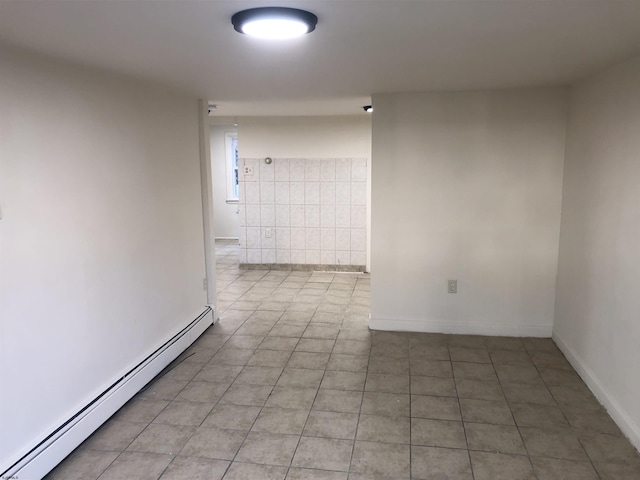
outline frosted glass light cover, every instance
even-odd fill
[[[289,39],[304,35],[313,31],[317,24],[318,18],[313,14],[307,11],[298,9],[283,7],[259,7],[240,11],[232,16],[231,21],[235,30],[241,33],[264,39]]]
[[[243,33],[257,38],[278,40],[283,39],[289,39],[305,35],[308,31],[308,25],[302,21],[287,19],[276,19],[266,18],[248,22],[242,26]]]

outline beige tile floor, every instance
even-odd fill
[[[236,248],[226,243],[217,245],[220,322],[205,333],[179,360],[176,366],[151,383],[53,471],[46,479],[113,479],[338,480],[403,479],[456,480],[591,480],[640,480],[640,457],[601,407],[551,340],[381,332],[370,332],[367,327],[370,288],[368,275],[312,272],[244,271],[238,270]]]

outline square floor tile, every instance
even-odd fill
[[[329,353],[296,352],[293,352],[287,364],[287,368],[317,369],[320,369],[324,370],[329,360]]]
[[[137,397],[142,399],[155,400],[165,400],[170,401],[174,399],[181,390],[185,387],[188,382],[187,380],[179,380],[169,377],[164,376],[158,380],[153,381],[143,390],[138,393]]]
[[[347,480],[348,476],[347,472],[332,472],[328,471],[298,468],[290,468],[286,480]]]
[[[292,466],[306,468],[327,470],[348,471],[351,458],[353,442],[349,440],[307,437],[302,437],[299,444],[292,462]]]
[[[277,367],[249,366],[245,366],[236,379],[234,383],[237,384],[262,385],[275,385],[284,369]]]
[[[460,404],[463,418],[465,422],[473,422],[508,425],[514,425],[513,416],[508,404],[505,400],[483,400],[460,398]]]
[[[236,384],[231,385],[220,401],[221,404],[226,404],[228,403],[238,405],[259,406],[263,406],[269,397],[274,387],[269,386],[251,385],[243,385]]]
[[[230,467],[223,480],[284,480],[287,473],[287,467],[268,465],[261,465],[237,462],[233,462]]]
[[[415,417],[444,420],[452,420],[461,421],[460,405],[457,398],[429,396],[415,395],[411,395],[411,416]]]
[[[435,420],[416,418],[411,418],[411,444],[414,445],[452,448],[467,448],[466,440],[462,422]]]
[[[369,355],[371,346],[370,342],[359,341],[355,340],[344,340],[338,339],[335,343],[333,353],[341,354],[358,355]]]
[[[563,412],[570,424],[575,430],[588,431],[595,433],[601,433],[619,436],[623,436],[622,432],[612,419],[604,409],[598,410],[583,410],[580,408],[564,407]]]
[[[206,427],[215,427],[225,429],[248,431],[251,427],[261,410],[260,407],[228,404],[222,404],[215,407],[205,419],[201,426]]]
[[[287,337],[267,336],[259,346],[258,349],[273,350],[287,351],[292,352],[295,348],[299,340],[294,337]]]
[[[277,383],[277,386],[288,387],[299,387],[318,388],[322,379],[324,374],[324,370],[301,369],[293,368],[285,368]]]
[[[356,441],[353,452],[353,456],[350,469],[352,472],[391,477],[409,477],[410,473],[410,446],[408,445]]]
[[[369,361],[369,357],[365,355],[356,355],[332,353],[326,368],[328,370],[362,372],[366,372]]]
[[[336,390],[342,390],[363,391],[366,377],[365,373],[342,371],[326,371],[320,388]]]
[[[199,426],[202,422],[209,414],[213,407],[214,403],[204,403],[186,402],[174,401],[167,406],[156,418],[153,423],[175,425]]]
[[[212,404],[218,401],[222,397],[229,387],[229,383],[204,382],[190,381],[187,385],[177,396],[175,400],[177,401],[196,402]]]
[[[100,477],[101,480],[129,480],[133,479],[140,480],[154,480],[158,479],[171,460],[171,456],[162,454],[135,452],[124,452],[110,465]]]
[[[83,446],[91,450],[108,451],[124,451],[135,438],[147,427],[147,423],[124,422],[116,420],[111,420],[106,423],[84,442]]]
[[[527,427],[521,427],[520,432],[530,455],[581,461],[587,461],[588,457],[578,439],[577,435],[570,429],[543,429]]]
[[[368,373],[380,373],[406,375],[410,374],[409,358],[376,357],[371,357],[369,361]]]
[[[335,341],[326,339],[307,338],[303,338],[299,340],[295,350],[296,351],[318,353],[330,353],[332,352]]]
[[[160,479],[163,480],[179,480],[190,479],[213,480],[221,480],[227,469],[229,462],[220,460],[193,457],[177,456],[171,463]]]
[[[511,408],[513,415],[518,426],[523,427],[560,428],[569,426],[563,412],[557,407],[553,405],[542,405],[519,403],[512,403]]]
[[[204,366],[193,379],[195,382],[209,382],[226,383],[228,384],[234,381],[238,375],[242,370],[242,366],[238,365],[222,365],[210,364]]]
[[[316,324],[310,324],[305,331],[302,336],[302,338],[310,338],[327,339],[336,340],[340,329],[338,326],[320,326]]]
[[[313,403],[318,389],[312,388],[284,387],[275,386],[266,404],[267,407],[274,407],[294,409],[304,409],[309,410]]]
[[[423,359],[424,360],[443,360],[450,361],[450,356],[448,347],[443,345],[435,345],[421,344],[411,344],[410,349],[410,358],[413,360]]]
[[[266,433],[250,432],[236,456],[235,461],[261,464],[272,465],[289,466],[291,461],[300,437],[297,435],[286,435]]]
[[[299,339],[305,331],[306,327],[306,322],[301,325],[299,324],[281,323],[275,325],[268,334],[267,338],[272,337],[286,337]]]
[[[360,441],[364,441],[407,444],[411,443],[411,426],[409,417],[369,415],[361,415],[359,420],[356,439]]]
[[[631,462],[638,465],[638,471],[640,471],[640,459],[637,452],[626,438],[612,435],[593,433],[580,433],[579,438],[589,457],[593,462],[610,463],[624,463]]]
[[[530,404],[556,406],[556,402],[542,381],[538,382],[540,383],[529,384],[502,382],[502,387],[507,400],[511,403],[528,403]]]
[[[383,393],[373,392],[365,392],[363,398],[361,414],[396,416],[410,416],[410,395],[402,394]]]
[[[228,430],[216,428],[198,427],[181,452],[182,455],[189,456],[209,458],[224,460],[232,460],[237,452],[245,437],[245,432],[234,430]]]
[[[410,379],[409,375],[387,374],[379,374],[369,373],[366,378],[365,390],[373,392],[400,393],[410,393]]]
[[[466,450],[443,448],[411,446],[411,470],[412,478],[423,480],[473,480],[469,455]]]
[[[498,377],[501,382],[535,384],[539,385],[541,381],[541,377],[537,369],[532,365],[494,365]]]
[[[492,350],[490,352],[491,360],[494,365],[519,365],[534,366],[528,353],[524,350]]]
[[[191,437],[195,430],[195,427],[187,426],[173,425],[151,424],[132,442],[126,450],[131,451],[166,454],[177,454]]]
[[[120,452],[108,452],[94,451],[86,449],[77,449],[51,472],[45,478],[45,480],[78,480],[97,479],[100,475],[118,456]]]
[[[488,351],[485,349],[468,348],[460,347],[449,347],[451,361],[456,362],[488,363],[492,363],[491,362]]]
[[[453,362],[452,365],[455,379],[468,378],[476,380],[497,380],[495,370],[492,364],[486,364],[463,362]]]
[[[640,471],[640,467],[638,463],[634,464],[612,463],[600,463],[595,463],[595,467],[600,476],[601,480],[636,480],[637,478],[638,471]]]
[[[223,348],[217,352],[209,363],[218,365],[239,366],[245,365],[254,353],[254,350],[250,349]]]
[[[483,400],[504,400],[504,395],[500,383],[496,380],[475,380],[468,378],[456,378],[455,382],[459,398],[467,398]]]
[[[522,350],[526,351],[523,341],[517,337],[494,336],[490,336],[485,338],[485,345],[487,349],[494,350]]]
[[[422,395],[456,397],[457,395],[455,383],[453,378],[446,378],[434,377],[411,375],[410,380],[411,394]]]
[[[540,368],[540,375],[545,383],[548,385],[584,385],[583,381],[575,371],[570,371],[561,369],[545,368]]]
[[[309,415],[303,433],[306,436],[321,437],[341,439],[354,439],[358,425],[358,415],[354,413],[329,412],[312,410]]]
[[[286,351],[264,350],[256,350],[247,362],[247,365],[255,365],[263,367],[275,367],[284,368],[289,360],[291,353]]]
[[[321,389],[318,392],[312,407],[315,410],[349,413],[359,413],[360,411],[363,398],[363,394],[362,392]]]
[[[505,425],[495,425],[479,423],[464,423],[468,447],[471,450],[490,451],[488,452],[518,454],[526,455],[527,453],[525,449],[517,427]]]
[[[229,340],[225,343],[225,347],[229,348],[246,349],[255,349],[262,343],[264,339],[264,335],[240,335],[236,334],[229,338]]]
[[[254,432],[261,432],[283,434],[301,434],[307,420],[309,414],[309,410],[288,409],[264,407],[251,429]]]
[[[558,479],[567,480],[598,480],[599,478],[596,472],[590,462],[580,462],[538,457],[532,457],[531,459],[535,471],[537,475],[538,480],[554,480]]]
[[[420,359],[416,360],[412,358],[410,364],[410,371],[411,375],[416,375],[440,377],[448,378],[453,377],[451,362],[447,361],[429,360]]]
[[[474,480],[536,480],[529,458],[525,456],[510,455],[504,454],[480,452],[470,451]]]

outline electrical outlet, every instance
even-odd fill
[[[244,175],[253,175],[253,167],[249,166],[245,166],[244,169]]]
[[[448,293],[452,293],[453,294],[457,293],[457,280],[448,280]]]
[[[272,238],[272,229],[270,228],[266,228],[265,231],[265,237],[268,238]]]

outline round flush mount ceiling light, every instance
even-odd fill
[[[315,29],[318,20],[316,15],[304,10],[284,7],[261,7],[244,10],[237,13],[232,16],[231,20],[235,30],[241,33],[265,39],[289,39],[304,35],[311,32]]]

